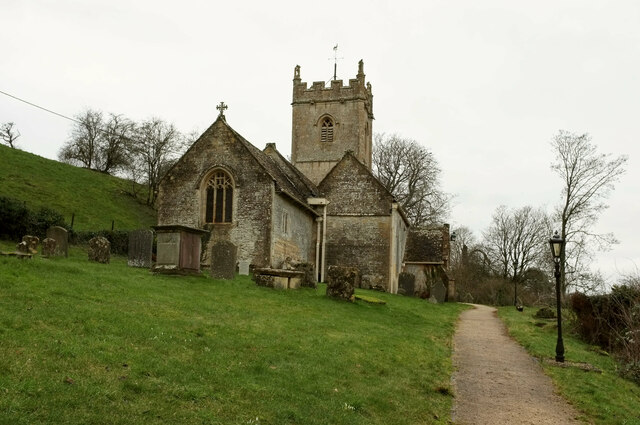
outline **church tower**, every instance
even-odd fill
[[[359,60],[358,71],[355,79],[349,79],[349,86],[343,86],[343,81],[335,79],[330,82],[330,87],[325,87],[325,82],[315,82],[307,89],[307,83],[301,81],[299,65],[295,67],[293,83],[292,120],[292,163],[315,184],[319,184],[333,167],[342,159],[346,151],[352,151],[355,157],[371,170],[372,156],[372,143],[373,97],[370,83],[365,83],[365,75],[363,71],[363,61]]]

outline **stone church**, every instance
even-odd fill
[[[228,241],[237,246],[237,260],[259,268],[279,268],[288,263],[312,263],[319,281],[323,281],[330,265],[353,266],[360,270],[363,287],[398,293],[398,276],[402,270],[409,225],[408,220],[394,197],[372,174],[372,140],[373,100],[371,84],[366,81],[361,60],[356,77],[344,85],[342,80],[332,80],[328,88],[324,82],[314,82],[310,87],[301,80],[299,65],[295,67],[293,81],[291,162],[283,157],[271,142],[261,151],[235,131],[226,121],[223,103],[218,118],[197,140],[161,180],[158,195],[158,227],[178,226],[201,231],[203,244],[199,261],[205,268],[210,264],[215,242]]]

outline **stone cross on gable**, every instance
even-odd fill
[[[224,102],[220,102],[220,104],[215,108],[220,111],[219,114],[219,116],[224,117],[224,110],[228,109],[228,107]]]

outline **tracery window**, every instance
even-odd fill
[[[325,117],[322,122],[321,127],[321,142],[333,142],[334,138],[334,125],[333,120],[329,117]]]
[[[226,172],[219,170],[214,173],[207,182],[206,187],[206,198],[205,223],[228,223],[232,222],[233,188],[233,183],[230,177]]]

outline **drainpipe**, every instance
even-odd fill
[[[317,217],[316,220],[317,233],[316,240],[315,261],[314,266],[314,275],[317,282],[319,279],[320,250],[321,236],[321,221],[323,221],[321,217]]]
[[[326,235],[327,217],[326,212],[327,214],[327,206],[326,203],[323,207],[323,225],[322,244],[322,248],[321,271],[321,282],[325,282],[325,272],[326,250]]]
[[[396,261],[396,244],[395,237],[396,239],[395,219],[395,213],[397,209],[397,203],[393,203],[390,216],[390,236],[389,271],[389,292],[393,294],[397,294],[397,283],[396,276],[397,272]]]
[[[326,245],[327,219],[327,206],[329,202],[324,198],[319,198],[315,197],[313,198],[307,198],[307,203],[312,206],[322,206],[323,208],[322,218],[316,219],[322,221],[322,235],[320,235],[320,226],[318,223],[317,232],[316,255],[316,279],[318,275],[318,265],[320,268],[319,272],[320,274],[320,282],[325,282]],[[320,250],[320,239],[322,241]],[[318,259],[319,253],[321,253],[319,258]]]

